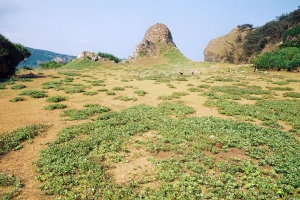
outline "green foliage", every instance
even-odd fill
[[[195,87],[187,89],[191,92],[202,92],[204,91],[200,88],[196,88]]]
[[[19,188],[23,186],[20,179],[17,178],[13,175],[8,175],[2,172],[0,172],[0,187],[13,186],[14,186],[14,189],[6,193],[2,193],[3,200],[8,200],[13,199],[14,196],[19,193]]]
[[[100,66],[100,62],[98,61],[93,61],[89,59],[86,57],[82,58],[84,59],[75,59],[71,61],[67,64],[62,67],[64,69],[72,69],[81,70],[86,68],[93,69],[94,69]]]
[[[51,104],[44,107],[45,110],[50,110],[59,109],[63,109],[67,107],[65,104],[58,104],[54,103],[56,104]]]
[[[268,52],[259,57],[253,61],[254,65],[255,68],[265,70],[273,69],[274,70],[279,70],[283,69],[288,71],[292,71],[296,69],[300,66],[300,49],[295,47],[287,47],[289,48],[284,48],[275,53],[272,53]]]
[[[112,99],[117,100],[128,101],[132,100],[133,101],[137,101],[137,98],[132,97],[132,98],[125,96],[117,96]]]
[[[41,68],[42,69],[55,69],[60,68],[65,65],[67,64],[65,62],[61,63],[60,63],[53,61],[48,61],[50,62],[45,62],[39,63],[39,65]]]
[[[53,81],[49,81],[51,82],[46,82],[42,84],[42,89],[49,89],[53,88],[54,89],[58,89],[60,85],[61,87],[62,83],[63,82]]]
[[[148,93],[146,91],[142,90],[137,90],[133,92],[139,96],[144,96]]]
[[[19,85],[15,85],[10,88],[16,90],[22,89],[27,87],[25,86],[27,85],[20,84]]]
[[[23,45],[10,42],[7,38],[0,34],[0,78],[5,78],[13,76],[15,74],[16,68],[21,61],[23,61],[31,55],[31,52],[26,49]]]
[[[275,20],[269,22],[264,25],[253,30],[248,33],[245,37],[246,41],[243,47],[244,55],[248,57],[258,54],[264,49],[267,43],[274,43],[279,42],[283,39],[284,42],[282,47],[294,46],[293,42],[285,42],[289,36],[294,36],[298,31],[299,18],[300,8],[288,14],[279,17]],[[294,27],[294,31],[293,28],[289,29],[289,27]]]
[[[108,59],[116,62],[117,63],[118,63],[122,60],[117,57],[111,54],[100,52],[99,51],[98,56],[99,56],[103,58],[107,58]]]
[[[29,96],[33,98],[39,98],[48,97],[48,94],[47,96],[46,91],[42,90],[26,90],[22,91],[19,95],[25,95]]]
[[[88,95],[92,96],[98,94],[98,92],[96,91],[87,91],[83,92],[84,95]]]
[[[50,97],[45,101],[55,103],[63,101],[66,101],[67,99],[67,97],[61,96],[54,96]]]
[[[173,94],[168,96],[168,95],[159,96],[158,99],[159,100],[171,100],[177,98],[175,99],[179,99],[181,96],[185,96],[190,94],[186,92],[173,92],[175,93],[171,93]]]
[[[287,92],[282,95],[285,97],[291,97],[296,98],[300,98],[300,93],[296,92]]]
[[[22,97],[16,97],[12,99],[11,98],[10,102],[15,102],[22,101],[26,100]]]
[[[285,32],[283,36],[283,42],[280,46],[281,48],[292,47],[300,47],[300,25],[298,25],[296,26],[291,28],[286,31]]]
[[[47,127],[46,125],[39,124],[37,125],[33,125],[22,128],[17,129],[12,132],[5,133],[0,135],[0,155],[2,155],[6,153],[19,146],[23,141],[28,139],[33,138],[39,134],[40,134],[45,131]]]
[[[207,89],[211,86],[207,84],[200,84],[202,85],[198,85],[197,87]]]
[[[121,91],[126,90],[122,87],[113,87],[112,90],[115,91]]]
[[[286,87],[271,87],[267,86],[267,88],[271,90],[284,91],[292,91],[293,89],[294,88]]]
[[[41,188],[46,194],[69,199],[75,198],[84,199],[228,199],[285,199],[298,199],[300,195],[292,192],[297,189],[300,178],[298,167],[300,163],[300,151],[299,142],[292,136],[275,128],[271,129],[248,123],[211,117],[184,117],[176,118],[168,115],[178,115],[183,116],[187,113],[194,113],[193,109],[183,105],[163,102],[158,108],[144,105],[134,106],[119,112],[102,113],[95,121],[71,126],[60,131],[56,140],[50,143],[48,148],[40,152],[39,157],[35,164],[39,174],[37,178],[41,183]],[[143,173],[144,178],[136,178],[123,184],[116,184],[111,171],[117,166],[106,160],[115,157],[115,162],[125,162],[120,164],[126,164],[126,155],[132,153],[126,147],[133,144],[138,145],[151,155],[149,159],[155,170],[154,174]],[[221,143],[227,148],[238,148],[252,159],[231,158],[227,160],[218,160],[213,156],[207,156],[204,151],[219,153],[220,150],[215,147],[216,140]],[[134,136],[152,133],[158,136],[144,141],[136,140]],[[160,185],[154,189],[147,187],[147,183]],[[266,165],[271,170],[266,170],[256,164],[256,160],[262,166]],[[167,157],[155,157],[159,153],[166,153]],[[210,138],[214,136],[215,140]]]
[[[69,117],[68,120],[81,120],[89,118],[97,114],[100,114],[105,112],[109,112],[111,110],[108,108],[103,106],[97,105],[92,105],[94,106],[89,106],[81,110],[72,109],[63,111],[61,114],[62,117]]]
[[[116,93],[112,91],[107,91],[106,94],[109,95],[116,95]]]

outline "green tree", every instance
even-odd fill
[[[29,57],[30,57],[31,53],[31,52],[26,49],[23,45],[10,42],[7,38],[0,34],[0,78],[4,78],[9,77],[15,74],[16,68],[19,63]]]

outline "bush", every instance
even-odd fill
[[[118,63],[122,60],[120,59],[115,56],[111,54],[99,52],[98,55],[99,56],[103,58],[107,58],[108,59],[116,62],[117,63]]]
[[[54,61],[50,61],[48,62],[41,63],[38,65],[42,68],[40,69],[56,69],[61,67],[67,64],[65,62],[59,63],[58,63]]]

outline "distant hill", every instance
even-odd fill
[[[18,68],[25,66],[33,67],[35,68],[40,66],[38,64],[42,62],[47,62],[53,60],[53,59],[58,57],[62,59],[64,62],[68,62],[72,59],[76,58],[76,56],[61,54],[45,50],[36,49],[28,47],[25,47],[33,54],[25,61],[27,62],[21,62],[18,66]]]
[[[261,55],[266,52],[270,52],[286,47],[300,47],[300,6],[299,9],[293,11],[287,14],[283,14],[272,21],[268,22],[264,25],[259,27],[253,28],[253,24],[247,24],[239,25],[231,31],[226,35],[211,40],[207,46],[204,51],[204,60],[210,62],[214,62],[218,61],[238,64],[243,63],[249,63],[252,58],[255,58],[259,55]]]

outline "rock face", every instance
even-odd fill
[[[102,59],[103,58],[97,55],[97,54],[86,51],[84,51],[80,53],[77,57],[77,59],[84,59],[82,58],[87,57],[89,58],[93,61],[97,61]]]
[[[237,27],[233,29],[229,32],[229,33],[223,36],[214,39],[210,41],[204,51],[204,61],[207,62],[233,62],[237,61],[237,55],[242,52],[242,46],[245,40],[245,37],[249,31],[250,30],[246,30],[240,31],[238,27]]]
[[[157,23],[149,28],[146,33],[141,43],[139,43],[136,47],[132,58],[135,59],[139,57],[143,57],[145,56],[152,57],[156,57],[158,56],[157,49],[157,42],[169,45],[174,45],[172,46],[176,47],[175,43],[173,41],[172,35],[170,31],[167,27],[167,26],[161,23]]]

